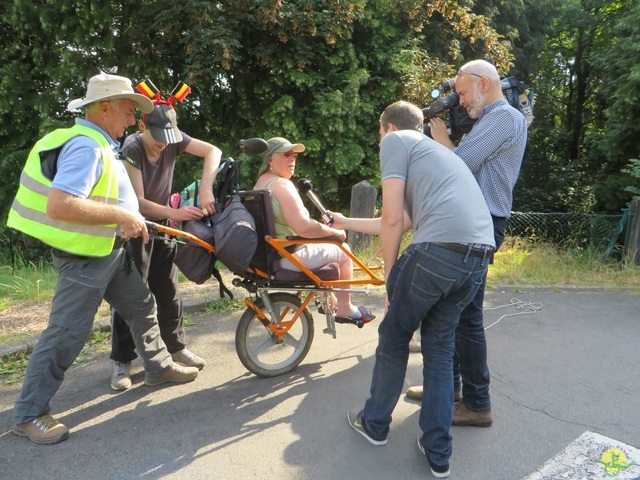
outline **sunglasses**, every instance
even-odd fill
[[[291,151],[287,151],[289,152],[279,152],[279,154],[287,158],[296,157],[298,156],[298,153]]]
[[[472,72],[464,71],[461,68],[457,73],[456,75],[459,76],[465,74],[471,75],[476,77],[479,78],[483,78],[483,76],[481,75],[476,74]]]

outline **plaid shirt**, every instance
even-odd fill
[[[505,99],[494,102],[483,108],[477,121],[470,132],[463,136],[458,146],[453,150],[468,166],[477,180],[491,214],[497,217],[510,217],[513,198],[512,193],[519,174],[527,140],[527,126],[524,116]]]

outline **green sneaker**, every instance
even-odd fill
[[[437,478],[448,478],[450,475],[450,469],[448,464],[443,466],[436,466],[427,458],[429,463],[432,475]],[[417,438],[417,445],[420,452],[426,457],[425,450],[420,441],[422,435],[420,433]]]
[[[367,432],[365,427],[361,420],[360,411],[359,409],[352,409],[347,412],[347,419],[352,428],[362,435],[367,441],[373,445],[378,446],[382,446],[387,444],[387,439],[378,440],[374,438]]]

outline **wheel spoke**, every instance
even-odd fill
[[[257,357],[262,353],[268,351],[271,347],[277,346],[271,337],[267,335],[264,341],[263,341],[250,350],[250,355]]]
[[[300,341],[303,337],[302,335],[298,338],[297,338],[293,336],[288,332],[285,337],[284,344],[288,345],[292,347],[297,350],[298,348],[302,347],[303,343]]]

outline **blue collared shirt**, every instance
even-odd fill
[[[453,150],[468,166],[477,180],[486,202],[492,215],[498,217],[510,217],[513,199],[513,189],[518,178],[527,140],[527,127],[525,117],[505,99],[491,103],[483,108],[477,121],[470,132],[463,136],[458,146]]]
[[[58,158],[57,171],[50,187],[64,191],[72,195],[82,198],[87,198],[100,177],[102,170],[101,151],[96,142],[87,136],[80,135],[69,140],[63,147]],[[118,205],[128,210],[137,212],[139,207],[136,195],[122,161],[116,160],[114,166],[117,170],[118,180]],[[104,135],[109,142],[116,158],[121,144],[112,138],[102,129],[97,125],[83,118],[76,118],[76,123],[94,129]]]

